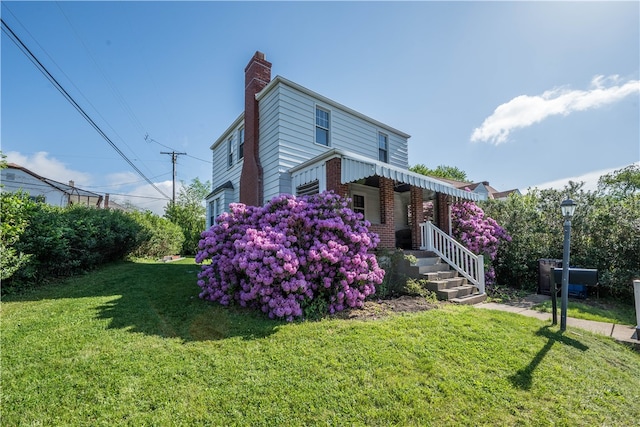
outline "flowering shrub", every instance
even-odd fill
[[[475,254],[484,256],[488,267],[485,273],[485,279],[488,284],[494,283],[495,277],[495,272],[491,262],[495,260],[500,244],[504,241],[511,242],[511,236],[493,219],[485,215],[484,211],[474,203],[469,201],[453,204],[451,212],[452,224],[452,232],[453,236]]]
[[[379,244],[378,235],[368,231],[369,223],[362,220],[362,215],[348,208],[348,202],[333,193],[325,193],[297,198],[288,194],[275,197],[263,207],[253,207],[238,203],[230,205],[230,212],[220,215],[213,226],[202,234],[196,261],[203,264],[197,284],[203,289],[199,297],[226,305],[237,303],[242,306],[258,308],[273,318],[284,318],[289,321],[315,310],[325,310],[332,313],[351,307],[362,307],[366,297],[375,292],[375,286],[381,284],[385,273],[378,265],[375,256],[368,252]]]

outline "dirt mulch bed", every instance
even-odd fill
[[[363,309],[348,309],[333,315],[332,318],[349,319],[369,319],[373,320],[396,313],[413,312],[419,312],[438,308],[438,304],[431,303],[423,297],[417,296],[401,296],[396,298],[371,301],[366,301]]]

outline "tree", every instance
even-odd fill
[[[598,189],[600,192],[609,194],[618,197],[640,193],[640,163],[636,163],[602,176],[598,179]]]
[[[211,185],[208,181],[204,183],[196,178],[187,186],[183,183],[175,203],[169,202],[165,208],[165,212],[164,216],[172,222],[180,226],[185,237],[182,247],[182,253],[186,255],[195,255],[200,238],[200,234],[204,231],[206,222],[205,218],[206,210],[204,203],[204,199],[208,193]]]
[[[524,195],[511,194],[506,201],[489,200],[480,203],[484,211],[499,222],[514,239],[499,248],[495,265],[498,284],[533,290],[537,281],[538,260],[542,258],[562,259],[563,247],[562,217],[559,203],[568,196],[575,201],[578,207],[572,220],[571,251],[570,266],[598,269],[599,284],[611,295],[628,297],[633,293],[632,280],[640,276],[640,194],[629,194],[617,196],[605,193],[585,191],[582,183],[572,182],[562,190],[547,189],[543,190],[535,189]]]
[[[440,165],[434,169],[429,169],[426,165],[422,164],[417,164],[409,168],[409,170],[423,175],[444,178],[451,179],[459,181],[466,181],[468,180],[466,172],[454,166],[450,166]]]

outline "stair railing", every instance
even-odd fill
[[[449,264],[477,288],[480,294],[485,294],[485,288],[484,257],[481,255],[475,255],[460,243],[434,225],[429,220],[427,222],[420,224],[421,234],[421,245],[420,249],[433,252]]]

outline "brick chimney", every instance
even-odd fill
[[[258,103],[255,97],[271,80],[271,63],[265,60],[265,55],[257,50],[245,69],[245,111],[244,115],[245,127],[244,157],[240,180],[240,202],[252,206],[260,206],[263,202],[263,173],[259,156],[259,118]]]

